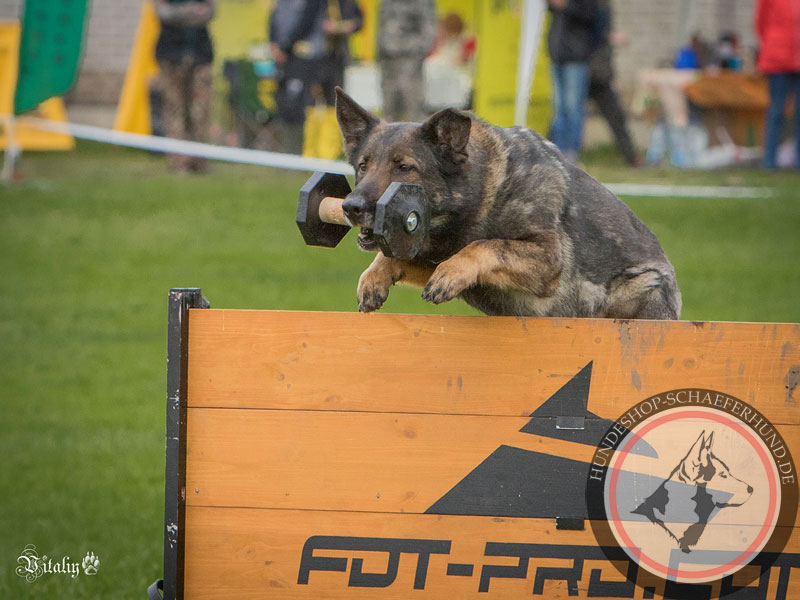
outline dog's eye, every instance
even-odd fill
[[[367,166],[366,162],[363,161],[358,164],[358,170],[361,172],[365,172],[367,168]]]
[[[414,170],[414,166],[409,164],[403,163],[401,163],[398,167],[398,169],[402,172],[406,173],[410,172]]]
[[[721,472],[720,475],[721,478],[727,478],[727,474],[725,472]]]

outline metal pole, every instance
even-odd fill
[[[186,497],[185,480],[187,410],[189,311],[193,308],[210,308],[209,304],[199,288],[176,288],[169,291],[168,314],[167,363],[166,455],[165,484],[164,559],[163,600],[181,600],[183,596],[185,529],[185,501]]]
[[[514,124],[518,126],[525,126],[527,122],[527,117],[530,98],[530,92],[535,73],[539,46],[546,9],[545,0],[524,0],[523,8],[517,69],[517,85],[515,103]]]
[[[3,120],[5,124],[5,147],[2,171],[0,174],[1,181],[9,182],[13,180],[17,160],[20,153],[20,147],[17,142],[16,129],[16,119],[13,114],[3,115]]]
[[[690,0],[682,0],[679,9],[676,51],[689,43],[690,31],[690,26],[692,7]]]

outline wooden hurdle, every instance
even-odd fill
[[[199,289],[171,290],[169,310],[166,490],[163,596],[168,599],[455,598],[715,598],[745,586],[751,598],[800,599],[800,537],[797,518],[797,474],[791,456],[800,457],[800,324],[635,321],[224,310],[208,309]],[[675,521],[667,514],[689,498],[694,509]]]

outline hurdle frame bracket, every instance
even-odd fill
[[[166,439],[165,497],[163,572],[163,582],[160,587],[157,580],[148,590],[148,595],[151,599],[158,598],[157,588],[162,589],[164,600],[175,600],[183,597],[183,576],[185,529],[186,422],[188,359],[189,310],[195,308],[210,308],[210,303],[203,297],[201,288],[174,288],[169,291],[168,311],[167,372]]]

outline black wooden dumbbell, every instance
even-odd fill
[[[416,184],[393,182],[377,202],[373,234],[384,256],[406,259],[413,259],[419,254],[427,236],[429,223],[429,209],[422,187]],[[342,209],[342,203],[351,190],[345,175],[315,172],[300,190],[296,222],[307,245],[335,247],[351,228]]]

